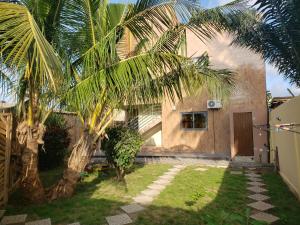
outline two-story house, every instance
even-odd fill
[[[135,109],[128,112],[126,118],[128,125],[138,130],[143,136],[146,141],[139,156],[155,156],[200,157],[265,162],[268,160],[267,139],[266,133],[259,129],[259,126],[267,124],[266,86],[265,71],[265,66],[264,62],[260,56],[247,49],[231,45],[232,36],[225,34],[219,35],[214,39],[204,44],[195,36],[191,33],[187,33],[187,43],[186,50],[187,56],[196,57],[207,51],[210,57],[212,65],[217,68],[228,69],[236,72],[235,81],[235,87],[232,94],[226,102],[221,102],[211,96],[207,95],[205,91],[199,95],[183,97],[183,101],[176,101],[175,104],[166,99],[159,104],[149,105],[138,105]]]

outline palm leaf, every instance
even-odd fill
[[[59,82],[62,76],[62,66],[58,57],[51,46],[47,41],[43,35],[31,14],[29,13],[28,9],[21,5],[5,3],[0,3],[0,45],[1,47],[0,52],[3,53],[4,59],[4,63],[11,67],[14,67],[18,69],[25,66],[30,60],[29,70],[31,70],[35,64],[35,71],[34,75],[38,77],[39,82],[43,84],[49,83],[55,90],[56,86],[56,83]]]

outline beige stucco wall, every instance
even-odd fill
[[[237,73],[235,91],[221,110],[208,110],[206,105],[208,99],[214,99],[204,93],[200,95],[189,97],[185,97],[182,102],[176,102],[175,107],[167,100],[163,101],[162,114],[162,146],[166,149],[163,151],[203,153],[215,154],[227,156],[234,156],[235,150],[233,144],[233,123],[232,118],[233,112],[252,112],[254,125],[267,124],[266,94],[265,73],[265,69],[263,61],[259,56],[246,49],[230,46],[231,40],[230,35],[218,35],[215,39],[204,44],[192,34],[188,32],[187,37],[187,55],[195,57],[200,55],[207,51],[214,67],[231,69]],[[190,112],[193,111],[208,111],[208,130],[184,130],[180,128],[181,112]],[[254,147],[255,159],[259,161],[259,152],[263,150],[263,161],[267,161],[267,152],[264,146],[267,142],[266,133],[253,128]]]
[[[300,95],[283,104],[271,111],[270,116],[270,124],[272,128],[271,135],[271,159],[273,162],[275,156],[274,151],[277,146],[279,161],[280,173],[283,178],[293,192],[297,194],[298,198],[300,199],[300,126],[299,128],[300,120]],[[299,124],[291,130],[298,132],[299,133],[295,133],[274,128],[274,126],[282,124],[291,124],[289,123]]]

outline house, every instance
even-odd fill
[[[267,124],[266,79],[265,81],[265,66],[261,57],[247,49],[230,45],[232,38],[226,34],[219,35],[214,39],[204,44],[195,36],[191,33],[187,33],[187,44],[186,48],[187,56],[194,57],[200,56],[205,51],[207,51],[211,59],[212,64],[217,68],[224,68],[232,70],[236,72],[236,86],[233,93],[226,102],[220,102],[207,94],[204,90],[201,95],[189,96],[185,96],[182,101],[177,101],[174,104],[167,99],[163,100],[160,104],[146,105],[140,105],[127,112],[125,117],[129,126],[138,130],[144,137],[145,143],[139,156],[164,156],[212,158],[248,161],[264,162],[268,162],[267,134],[259,129],[259,126]],[[214,110],[211,105],[219,105]]]

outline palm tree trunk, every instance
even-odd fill
[[[63,177],[53,187],[48,190],[47,196],[50,201],[62,198],[67,198],[73,195],[75,190],[81,174],[84,170],[86,166],[90,161],[92,154],[96,147],[94,140],[94,135],[85,132],[76,144],[73,149],[68,161],[68,167],[64,170]]]
[[[22,153],[22,164],[21,183],[21,187],[24,197],[30,201],[36,203],[42,203],[45,199],[45,191],[42,183],[39,176],[38,167],[38,146],[41,142],[44,133],[44,129],[43,125],[39,125],[32,128],[27,125],[27,122],[23,122],[18,125],[17,131],[18,139],[21,144],[26,145]]]

